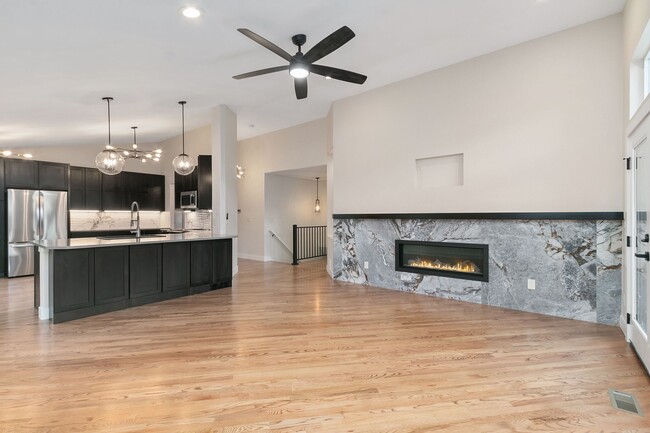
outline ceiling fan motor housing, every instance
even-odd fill
[[[293,36],[292,35],[291,41],[292,39],[293,44],[299,47],[299,48],[306,43],[306,35],[304,34],[297,34]]]

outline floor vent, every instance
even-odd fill
[[[640,416],[644,416],[640,408],[636,399],[633,395],[610,389],[609,391],[610,399],[611,403],[614,408],[635,414]]]

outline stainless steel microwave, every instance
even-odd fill
[[[180,197],[180,209],[197,209],[197,191],[187,191],[185,192],[181,192]]]

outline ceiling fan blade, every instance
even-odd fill
[[[297,99],[303,99],[307,97],[308,92],[307,79],[305,78],[302,78],[298,79],[294,79],[295,92],[296,94]]]
[[[345,25],[322,40],[308,51],[304,56],[305,60],[310,63],[317,61],[336,50],[355,37],[355,33]]]
[[[362,84],[367,80],[367,76],[350,71],[335,68],[327,66],[317,65],[313,64],[309,66],[310,72],[335,79],[352,83],[357,84]]]
[[[253,77],[266,74],[287,70],[289,69],[289,65],[281,66],[263,69],[250,72],[233,76],[233,78],[238,80],[241,79]]]
[[[263,46],[288,61],[292,61],[294,57],[276,45],[264,38],[255,33],[250,30],[243,28],[239,28],[238,31],[252,40]]]

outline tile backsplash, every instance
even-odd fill
[[[130,227],[130,219],[131,215],[129,211],[88,211],[70,210],[70,232],[91,231],[128,230]],[[140,211],[140,225],[141,229],[157,229],[170,227],[170,217],[169,212],[151,211]]]

